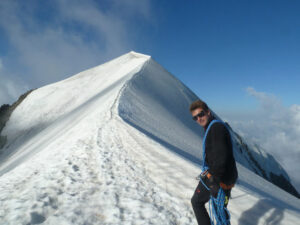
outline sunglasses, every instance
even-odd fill
[[[203,111],[202,111],[196,115],[192,117],[194,121],[197,121],[199,116],[199,118],[200,118],[204,116],[205,116],[205,112]]]

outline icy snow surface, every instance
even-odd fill
[[[189,201],[198,182],[193,178],[200,173],[202,130],[191,119],[188,110],[189,103],[197,97],[179,81],[148,56],[131,52],[114,60],[76,75],[68,79],[35,90],[19,105],[12,115],[1,135],[7,135],[8,143],[0,152],[0,224],[102,224],[106,225],[117,224],[197,224]],[[254,174],[238,163],[240,181],[233,190],[229,206],[232,218],[232,224],[299,224],[300,201]]]

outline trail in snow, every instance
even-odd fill
[[[131,138],[127,140],[128,136],[127,130],[123,126],[121,120],[117,122],[115,113],[106,109],[114,109],[112,104],[118,95],[114,90],[119,90],[120,86],[103,92],[85,105],[75,109],[65,116],[61,117],[38,133],[29,137],[25,145],[15,144],[20,150],[4,164],[2,164],[2,172],[0,190],[0,224],[128,224],[173,224],[177,221],[181,224],[189,224],[194,219],[191,213],[191,209],[186,205],[182,206],[181,202],[154,182],[148,175],[150,171],[136,158],[129,154],[133,148],[142,152],[146,150],[136,147],[140,145],[136,140]],[[189,217],[182,217],[182,209],[189,211]]]
[[[179,200],[166,191],[165,187],[160,187],[152,178],[149,174],[154,172],[154,168],[147,163],[148,167],[147,169],[140,159],[143,157],[149,158],[144,155],[146,149],[142,148],[135,138],[116,121],[111,121],[103,128],[99,129],[100,139],[106,142],[100,141],[101,155],[103,162],[102,169],[105,183],[102,187],[103,200],[108,204],[104,204],[102,213],[106,216],[104,222],[114,224],[190,224],[193,218],[190,207]],[[182,218],[181,212],[184,208],[189,213],[189,217]],[[165,169],[162,164],[157,166],[161,169]]]
[[[172,169],[170,164],[156,163],[157,159],[154,155],[151,161],[148,153],[144,156],[145,151],[150,148],[143,144],[146,149],[142,148],[136,136],[132,137],[120,122],[115,119],[102,119],[96,135],[81,137],[75,144],[68,149],[61,149],[60,155],[57,151],[48,165],[44,165],[39,171],[28,171],[32,173],[25,177],[12,177],[10,189],[0,191],[1,195],[1,202],[7,203],[1,207],[0,221],[6,221],[5,224],[35,224],[44,222],[46,224],[146,224],[190,224],[193,219],[193,215],[189,206],[167,192],[168,188],[162,188],[152,180],[158,174],[148,175],[153,172],[152,168],[156,168],[156,173],[167,166]],[[143,162],[152,161],[150,168],[145,168]],[[188,212],[188,217],[182,217],[183,208]],[[100,118],[108,118],[109,115],[99,114]],[[169,171],[170,174],[176,174],[176,169]],[[144,161],[139,161],[137,157],[144,157]],[[15,199],[16,194],[21,198]],[[133,154],[133,149],[138,152]],[[165,176],[159,179],[165,180]],[[126,139],[126,146],[123,145]]]

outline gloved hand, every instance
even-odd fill
[[[211,195],[215,198],[217,198],[220,187],[220,181],[212,176],[213,175],[208,174],[206,177],[206,184],[210,190]]]
[[[208,171],[206,170],[201,173],[196,177],[194,178],[197,180],[206,180],[206,175],[207,177]]]

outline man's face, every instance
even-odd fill
[[[195,120],[200,126],[204,127],[208,124],[210,117],[210,111],[206,112],[201,108],[198,108],[192,111],[192,116],[198,118]]]

